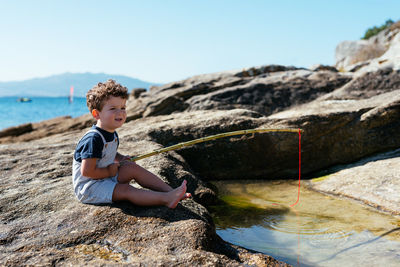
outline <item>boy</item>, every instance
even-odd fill
[[[110,203],[120,201],[129,201],[134,204],[143,206],[158,205],[164,205],[170,208],[175,208],[180,200],[190,197],[190,193],[186,193],[186,180],[178,188],[173,189],[155,175],[133,162],[128,161],[129,156],[124,156],[117,152],[119,138],[115,130],[123,125],[126,119],[126,101],[128,97],[127,88],[109,79],[106,83],[99,83],[86,94],[88,108],[97,122],[79,141],[75,150],[73,162],[73,184],[76,197],[83,203],[93,204]],[[152,190],[139,189],[128,184],[134,178],[141,186]]]

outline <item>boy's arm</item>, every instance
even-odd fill
[[[96,158],[85,158],[87,159],[82,159],[81,170],[82,175],[94,179],[102,179],[115,176],[116,175],[118,171],[119,163],[115,163],[111,164],[104,168],[98,168],[96,165]]]

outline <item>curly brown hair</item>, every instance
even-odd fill
[[[124,99],[128,99],[128,92],[127,88],[117,83],[114,80],[110,79],[103,83],[99,82],[98,84],[88,91],[86,95],[87,105],[91,113],[94,108],[101,111],[104,105],[104,102],[112,96],[116,97],[120,97]]]

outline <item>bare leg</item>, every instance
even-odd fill
[[[128,184],[117,184],[114,190],[112,200],[115,201],[121,201],[126,200],[136,205],[143,206],[148,206],[163,205],[173,209],[176,207],[180,200],[185,199],[186,187],[186,179],[179,187],[168,192],[158,192],[140,189],[135,188]]]
[[[129,183],[133,179],[139,184],[143,187],[153,190],[161,192],[168,192],[174,189],[171,187],[162,180],[159,177],[143,168],[135,163],[131,162],[122,165],[119,169],[118,174],[118,183]]]
[[[142,167],[134,162],[127,162],[122,165],[119,169],[118,176],[118,182],[124,184],[128,184],[133,178],[140,185],[145,188],[161,192],[169,192],[173,190],[173,188],[167,184],[157,176]],[[183,199],[190,198],[191,194],[186,192],[182,198]]]

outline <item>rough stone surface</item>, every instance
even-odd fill
[[[0,138],[2,137],[6,137],[10,136],[11,137],[15,137],[21,135],[25,133],[30,132],[33,130],[32,125],[32,123],[28,123],[20,125],[14,127],[10,127],[2,130],[0,133]]]
[[[344,41],[338,44],[335,51],[336,67],[336,68],[341,69],[349,66],[359,62],[359,60],[355,57],[364,49],[368,49],[371,45],[368,41],[364,40],[360,40],[356,41]],[[364,61],[370,59],[368,58],[364,58]]]
[[[288,266],[264,254],[251,252],[224,242],[217,236],[210,216],[206,209],[192,199],[182,201],[174,211],[164,207],[138,207],[125,203],[101,206],[85,205],[78,202],[73,195],[71,180],[71,159],[75,143],[84,132],[74,131],[57,135],[26,143],[0,145],[0,164],[1,168],[0,183],[1,198],[0,203],[1,212],[0,219],[0,264],[7,266],[34,265],[80,265],[179,266]],[[201,181],[188,171],[188,166],[180,156],[173,153],[144,160],[142,164],[174,186],[178,185],[183,179],[189,180],[189,190],[198,198],[205,197],[207,189]],[[134,130],[136,125],[130,123],[121,132],[121,137],[125,144],[123,152],[140,151],[144,149],[153,149],[160,146]]]
[[[343,41],[337,45],[335,54],[336,62],[335,67],[341,71],[347,72],[347,71],[356,73],[356,75],[361,75],[368,72],[375,72],[380,69],[390,68],[398,70],[400,69],[400,20],[393,24],[393,25],[367,40],[347,41]]]
[[[338,166],[331,170],[331,174],[325,176],[319,180],[308,182],[313,189],[323,192],[347,197],[358,200],[366,204],[383,211],[389,212],[393,214],[400,215],[400,199],[399,195],[400,189],[400,174],[398,170],[400,169],[400,150],[398,149],[393,151],[366,158],[355,163],[343,166]]]
[[[400,70],[394,70],[391,68],[384,69],[380,69],[375,72],[368,72],[356,77],[351,81],[344,86],[338,89],[331,93],[327,94],[323,96],[324,99],[337,100],[352,100],[367,99],[374,96],[400,89]]]
[[[255,111],[265,116],[285,109],[291,106],[308,102],[341,86],[350,80],[350,77],[331,71],[311,71],[302,69],[268,68],[265,65],[263,68],[255,69],[250,74],[234,73],[232,75],[199,77],[198,81],[189,79],[176,83],[169,84],[150,91],[148,94],[142,94],[141,98],[131,102],[130,106],[141,107],[138,111],[143,117],[168,114],[175,112],[202,110],[226,110],[238,108],[242,108]],[[269,73],[266,69],[273,69]]]

